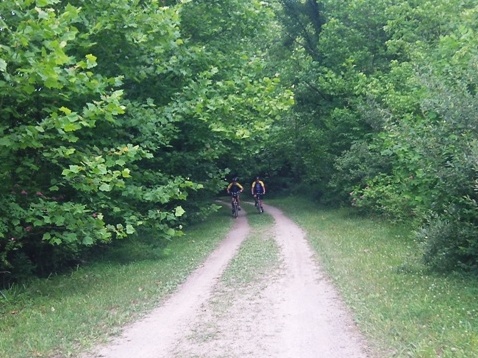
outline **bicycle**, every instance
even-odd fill
[[[264,212],[263,207],[263,195],[265,194],[254,194],[255,204],[255,206],[259,213],[263,213]]]
[[[239,192],[231,192],[232,202],[231,201],[232,207],[232,214],[234,218],[238,218],[239,206],[238,198]]]

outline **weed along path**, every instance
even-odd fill
[[[260,215],[251,209],[248,213],[241,211],[230,233],[221,244],[209,257],[167,301],[143,319],[125,328],[122,334],[110,343],[83,357],[93,358],[158,358],[267,357],[290,358],[362,358],[369,357],[365,342],[358,332],[351,317],[333,287],[321,271],[301,229],[276,208],[265,206],[266,214]]]

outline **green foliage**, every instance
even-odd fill
[[[0,92],[3,106],[8,109],[2,112],[1,139],[2,155],[1,210],[2,222],[0,233],[2,259],[1,268],[11,270],[16,256],[31,260],[33,267],[41,264],[38,260],[43,246],[65,245],[65,253],[78,251],[77,246],[90,245],[97,241],[109,240],[110,235],[101,215],[92,217],[93,210],[80,200],[71,200],[75,189],[84,192],[102,189],[121,175],[116,172],[102,178],[108,169],[100,166],[101,160],[88,158],[88,148],[84,148],[79,133],[90,131],[99,121],[112,122],[114,117],[125,112],[120,102],[121,92],[111,89],[118,83],[117,79],[96,75],[91,71],[96,65],[96,57],[87,53],[82,59],[69,55],[70,48],[77,39],[78,31],[74,25],[79,22],[79,9],[69,5],[57,13],[50,8],[50,3],[46,2],[34,8],[27,2],[16,4],[18,8],[10,9],[4,19],[2,80],[0,84]],[[89,169],[76,165],[75,159],[82,161]],[[52,266],[58,266],[54,256],[49,258]],[[83,170],[90,175],[81,176]],[[70,168],[62,170],[65,165]]]
[[[227,159],[234,150],[240,151],[248,139],[268,129],[273,121],[292,104],[292,94],[281,89],[279,75],[264,75],[264,51],[253,46],[255,39],[264,39],[264,34],[273,20],[271,10],[259,1],[230,1],[214,4],[212,13],[200,2],[184,2],[163,6],[164,2],[96,1],[47,1],[35,2],[24,0],[13,4],[1,2],[0,93],[2,109],[0,116],[0,271],[10,271],[9,277],[15,278],[15,262],[21,261],[38,273],[47,274],[80,259],[85,250],[119,239],[138,236],[138,231],[152,232],[160,242],[181,234],[181,226],[188,221],[201,220],[216,209],[207,197],[223,188],[222,179],[229,169]],[[238,21],[227,19],[232,13]],[[230,41],[233,33],[237,41]]]
[[[471,1],[422,1],[400,2],[386,0],[378,1],[322,1],[315,14],[320,18],[320,27],[303,10],[314,1],[280,1],[283,7],[280,17],[289,41],[284,43],[290,58],[278,57],[287,81],[294,85],[296,101],[293,111],[273,133],[270,158],[282,158],[271,161],[273,174],[288,176],[297,188],[303,183],[310,188],[319,188],[321,201],[332,203],[348,203],[368,212],[386,216],[391,220],[410,222],[418,230],[421,226],[429,234],[419,236],[425,243],[425,260],[435,267],[433,256],[437,254],[443,267],[474,270],[476,213],[474,209],[476,168],[477,108],[477,72],[478,54],[476,50],[477,16],[476,4]],[[444,248],[454,254],[442,255]],[[442,262],[444,256],[449,261],[446,265]]]
[[[380,95],[383,109],[381,133],[364,141],[375,159],[387,158],[390,163],[386,173],[378,173],[358,184],[353,192],[353,200],[356,205],[390,215],[395,219],[406,219],[412,217],[418,225],[425,224],[418,238],[424,242],[424,260],[436,269],[460,269],[474,270],[476,254],[474,239],[476,212],[473,208],[476,194],[473,189],[475,161],[474,142],[477,134],[475,122],[472,118],[476,118],[475,95],[470,89],[474,88],[477,78],[468,68],[476,60],[476,54],[469,46],[465,33],[473,32],[474,25],[469,22],[470,12],[466,3],[453,8],[445,2],[436,5],[432,22],[423,20],[431,15],[430,9],[425,10],[426,4],[422,4],[406,9],[409,17],[407,23],[390,22],[387,30],[394,38],[388,44],[396,51],[399,42],[402,56],[406,52],[408,61],[413,58],[415,69],[406,63],[393,65],[391,73],[381,79],[393,84]],[[419,26],[424,28],[418,33],[413,22],[421,18]],[[398,7],[391,6],[388,11],[393,14]],[[457,17],[463,19],[461,28],[456,21]],[[413,32],[406,30],[406,26],[413,26]],[[396,21],[404,21],[402,15]],[[409,35],[414,38],[404,41]]]
[[[438,216],[430,220],[428,224],[420,229],[417,234],[417,239],[422,243],[424,255],[424,262],[432,269],[439,272],[447,272],[464,270],[476,274],[478,273],[478,247],[476,239],[478,232],[478,226],[456,217],[461,213],[452,211],[447,215]],[[476,205],[473,210],[476,212]]]
[[[319,60],[323,54],[319,53],[318,45],[319,39],[325,20],[323,4],[315,0],[298,1],[282,0],[280,2],[283,8],[283,13],[278,14],[284,26],[284,34],[282,40],[286,47],[293,47],[294,43],[298,42],[305,51],[315,60]]]
[[[354,142],[363,138],[371,128],[366,116],[362,116],[360,111],[374,87],[375,81],[372,75],[379,75],[390,66],[388,60],[385,43],[387,37],[383,30],[386,19],[381,10],[386,8],[386,2],[366,1],[344,3],[307,1],[294,2],[290,1],[281,1],[284,5],[280,17],[283,21],[284,31],[294,41],[285,43],[290,59],[282,60],[281,64],[285,79],[293,84],[296,101],[293,114],[281,121],[281,128],[274,133],[272,144],[273,157],[277,156],[286,159],[274,165],[273,172],[289,175],[296,181],[303,181],[313,187],[320,188],[317,196],[330,202],[337,202],[336,195],[339,188],[332,189],[331,181],[335,172],[335,162]],[[310,15],[313,8],[314,16]]]

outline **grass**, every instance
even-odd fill
[[[199,345],[206,345],[213,340],[217,340],[222,357],[238,356],[238,352],[234,351],[234,347],[229,345],[228,339],[221,340],[231,334],[237,334],[247,322],[247,318],[254,306],[254,302],[261,297],[262,291],[270,281],[271,275],[279,269],[279,249],[270,230],[274,222],[273,218],[267,214],[258,214],[253,206],[246,205],[241,206],[247,210],[247,218],[251,228],[247,239],[243,241],[237,253],[227,266],[209,302],[209,308],[204,310],[203,316],[198,318],[199,322],[194,328],[192,334],[187,338]],[[242,319],[237,319],[237,315],[243,315]]]
[[[313,248],[317,251],[323,266],[333,280],[351,309],[360,328],[370,340],[379,357],[446,357],[461,358],[476,357],[478,353],[478,282],[476,278],[455,276],[441,276],[430,273],[421,265],[418,247],[409,228],[402,226],[395,226],[376,220],[355,216],[348,210],[341,209],[335,210],[321,209],[308,200],[288,199],[269,200],[271,204],[280,207],[305,230]]]
[[[273,270],[279,264],[279,249],[269,230],[272,226],[274,222],[273,217],[266,213],[258,214],[253,205],[247,208],[248,215],[247,218],[251,228],[251,232],[247,239],[242,244],[237,255],[231,261],[223,275],[222,279],[225,284],[230,287],[246,286],[250,283],[258,280],[265,275]]]
[[[305,200],[288,198],[267,200],[270,204],[279,206],[305,230],[313,248],[318,252],[322,265],[333,280],[351,309],[360,328],[371,342],[379,357],[460,358],[476,357],[478,350],[478,281],[472,278],[453,276],[445,277],[431,274],[421,265],[419,251],[409,229],[355,216],[349,210],[324,210]],[[66,357],[73,356],[118,332],[123,325],[140,317],[168,295],[198,266],[223,238],[234,221],[228,206],[205,223],[189,229],[186,235],[173,241],[158,258],[145,251],[143,260],[137,246],[123,251],[119,260],[110,259],[78,269],[68,275],[51,277],[46,280],[35,280],[24,286],[16,286],[0,295],[0,357],[22,358],[39,357]],[[242,245],[238,255],[227,268],[223,278],[225,285],[244,287],[263,276],[277,266],[278,249],[271,237],[265,234],[273,219],[266,213],[259,216],[252,206],[247,208],[252,229],[250,237]]]
[[[142,260],[136,246],[131,249],[135,257],[131,260],[109,260],[80,268],[68,275],[51,277],[46,280],[36,280],[22,286],[14,286],[0,297],[0,357],[18,358],[43,357],[64,357],[75,356],[81,351],[89,348],[97,342],[105,340],[109,335],[118,333],[122,326],[138,318],[153,307],[175,289],[206,257],[224,237],[233,222],[229,215],[229,210],[224,209],[216,214],[207,222],[189,229],[184,236],[173,240],[158,259],[151,259],[151,253],[145,252]]]

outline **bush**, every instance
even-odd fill
[[[435,216],[436,217],[421,228],[417,235],[417,239],[421,242],[423,250],[423,257],[424,263],[432,269],[439,272],[465,271],[471,273],[478,274],[478,227],[472,223],[461,221],[450,215]]]

